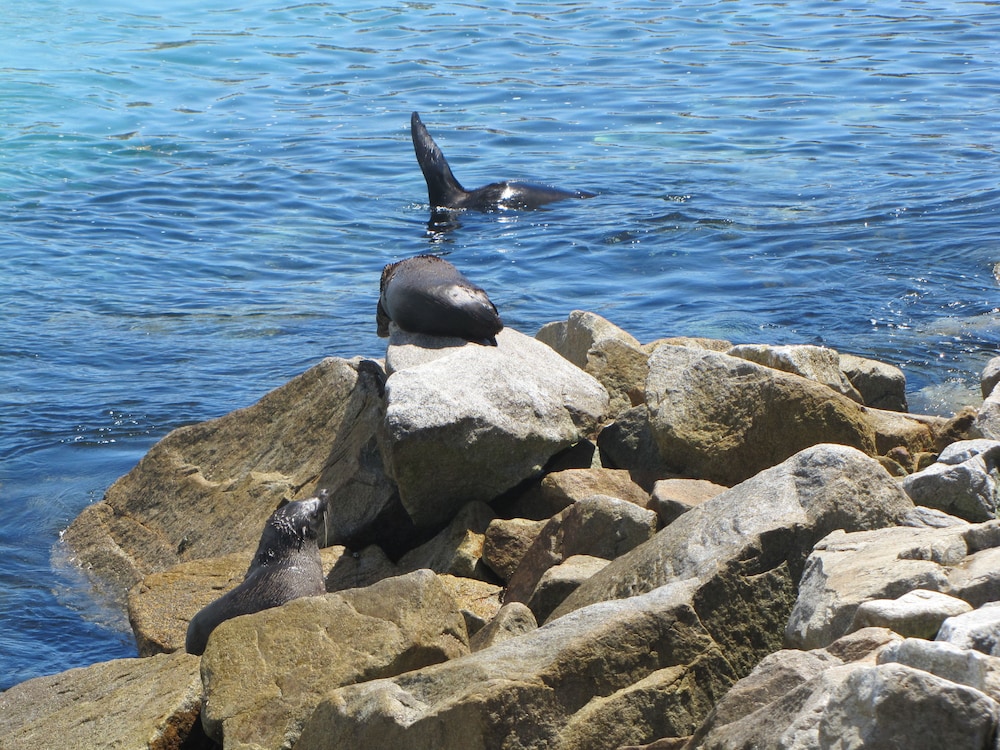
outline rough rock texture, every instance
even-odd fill
[[[482,650],[532,631],[537,628],[537,623],[530,609],[525,605],[519,602],[511,602],[503,605],[490,622],[470,638],[470,647],[473,652]]]
[[[201,704],[201,686],[198,657],[176,652],[138,659],[119,659],[25,681],[0,694],[0,748],[15,750],[50,750],[54,748],[106,748],[113,750],[179,750],[195,727]]]
[[[537,536],[508,582],[505,600],[528,603],[540,579],[547,570],[574,555],[587,555],[611,560],[649,540],[657,530],[657,517],[654,512],[625,501],[602,495],[594,495],[578,501],[552,518]],[[535,611],[536,618],[540,621],[544,619]]]
[[[799,596],[786,626],[785,641],[788,647],[808,649],[825,646],[850,630],[858,607],[864,602],[877,599],[894,599],[910,591],[924,589],[945,593],[963,600],[976,607],[1000,597],[1000,521],[974,525],[968,524],[938,528],[901,527],[851,533],[836,530],[817,544],[808,559],[799,585]]]
[[[984,399],[988,398],[994,389],[997,383],[1000,382],[1000,357],[993,357],[988,361],[981,374],[980,381],[982,395]]]
[[[205,696],[203,723],[208,735],[229,747],[291,748],[303,723],[324,694],[336,686],[393,675],[449,659],[468,652],[465,622],[447,589],[431,571],[421,571],[385,580],[367,588],[299,599],[277,608],[229,620],[215,629],[201,662]]]
[[[839,366],[852,385],[860,394],[864,403],[868,406],[880,409],[903,412],[907,412],[907,404],[905,392],[906,382],[904,373],[897,367],[878,361],[849,354],[840,353],[839,358]]]
[[[517,568],[526,553],[547,522],[518,518],[510,519],[494,519],[486,529],[482,561],[506,583]]]
[[[481,561],[484,543],[484,534],[494,515],[489,506],[479,501],[463,506],[445,529],[429,541],[405,554],[398,562],[399,569],[406,572],[424,568],[437,572],[467,577],[485,579],[490,576]]]
[[[610,396],[609,415],[614,416],[644,401],[644,388],[648,370],[648,354],[634,337],[603,318],[590,312],[572,311],[567,321],[548,323],[538,331],[535,338],[545,343],[578,367],[592,375],[605,386]]]
[[[327,592],[334,592],[352,588],[362,588],[400,573],[398,568],[386,555],[379,546],[370,545],[357,552],[346,551],[335,562],[326,577],[325,584]],[[322,556],[325,550],[321,550]]]
[[[937,633],[936,640],[948,642],[962,649],[971,649],[995,656],[1000,656],[1000,602],[989,602],[975,610],[946,619]]]
[[[690,607],[694,586],[675,583],[634,599],[597,604],[547,626],[462,658],[389,679],[372,681],[338,689],[319,705],[304,728],[295,750],[337,747],[405,747],[411,750],[469,750],[504,747],[565,748],[606,747],[690,734],[733,679],[733,672]]]
[[[815,736],[817,715],[822,709],[822,703],[811,696],[826,687],[823,673],[850,664],[854,666],[874,665],[878,652],[887,645],[902,639],[887,629],[869,628],[844,637],[826,649],[816,649],[809,651],[781,650],[764,657],[751,673],[739,681],[715,707],[712,713],[690,740],[684,749],[707,748],[726,750],[740,748],[807,748],[802,739],[813,741],[813,748],[819,747]],[[811,720],[809,711],[819,708]]]
[[[856,402],[863,403],[863,398],[840,369],[840,358],[837,352],[829,348],[809,345],[795,345],[777,346],[745,344],[735,346],[728,351],[729,355],[745,359],[769,367],[798,375],[823,384]]]
[[[545,621],[551,613],[564,599],[584,582],[605,567],[609,561],[603,558],[586,555],[573,555],[546,570],[541,576],[527,600],[528,606],[537,621]]]
[[[653,488],[648,507],[656,512],[660,519],[661,525],[666,525],[672,522],[683,513],[720,494],[728,488],[705,480],[687,479],[666,479],[657,481]]]
[[[646,508],[649,500],[649,493],[633,481],[628,471],[619,469],[603,468],[586,468],[584,469],[569,469],[547,473],[541,481],[540,492],[546,499],[546,505],[556,512],[583,498],[594,495],[603,495],[618,498]]]
[[[607,393],[601,384],[538,341],[507,328],[497,335],[497,347],[474,345],[442,349],[435,358],[393,372],[385,384],[387,402],[383,445],[390,472],[398,485],[402,504],[417,526],[432,526],[448,521],[458,508],[472,500],[487,502],[540,471],[550,457],[595,432],[607,409]],[[418,345],[428,338],[393,332],[386,361],[395,361],[394,347]]]
[[[875,450],[875,432],[862,406],[811,380],[723,354],[684,347],[661,346],[650,356],[650,372],[646,388],[650,424],[663,459],[685,474],[729,485],[743,480],[815,443],[828,442],[852,446],[872,455]]]
[[[847,446],[823,445],[812,447],[685,513],[648,542],[616,560],[579,587],[553,614],[551,620],[594,602],[635,595],[676,580],[695,579],[704,582],[696,607],[706,626],[727,649],[727,657],[745,673],[763,655],[780,647],[781,633],[794,602],[802,566],[814,543],[835,528],[864,529],[902,522],[913,507],[906,495],[876,461]]]
[[[675,470],[661,453],[650,420],[648,405],[642,404],[619,415],[615,421],[602,429],[598,436],[597,442],[602,466],[628,470],[633,480],[643,488],[650,491],[657,480],[676,476]]]
[[[888,628],[901,635],[908,637],[931,639],[935,637],[944,621],[950,617],[972,611],[972,606],[960,599],[935,591],[917,589],[908,592],[895,599],[876,599],[863,602],[857,609],[851,626],[852,630],[874,626]]]
[[[329,524],[336,534],[327,543],[363,536],[393,511],[393,490],[383,474],[374,436],[382,411],[378,365],[368,361],[328,358],[252,405],[210,421],[176,429],[156,444],[133,470],[110,486],[102,501],[86,508],[64,534],[64,540],[75,552],[82,566],[111,587],[111,593],[120,597],[146,575],[184,561],[255,549],[265,521],[282,500],[307,497],[323,486],[331,492]]]
[[[941,510],[972,522],[982,522],[996,518],[999,504],[998,487],[1000,480],[1000,441],[982,439],[956,442],[946,447],[941,453],[937,462],[917,473],[907,476],[903,481],[903,488],[917,504]]]
[[[878,664],[898,663],[929,672],[944,679],[982,691],[995,700],[1000,700],[1000,658],[987,655],[975,650],[964,649],[951,643],[939,641],[930,641],[920,638],[908,638],[890,645],[878,654]]]

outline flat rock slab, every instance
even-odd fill
[[[0,694],[0,748],[15,750],[50,750],[54,748],[106,748],[116,750],[180,750],[198,718],[201,705],[201,683],[198,657],[181,652],[138,659],[119,659],[25,681]]]

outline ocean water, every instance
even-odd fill
[[[977,398],[979,370],[998,349],[1000,290],[993,266],[1000,261],[1000,9],[996,2],[641,2],[637,0],[481,3],[473,2],[316,2],[176,0],[156,10],[137,0],[20,0],[0,10],[0,663],[0,689],[34,676],[136,653],[124,617],[95,601],[58,544],[60,532],[169,430],[245,406],[326,356],[383,355],[374,315],[382,265],[421,252],[441,252],[490,293],[508,325],[528,333],[579,308],[596,311],[644,340],[683,333],[748,342],[821,344],[898,364],[907,375],[911,409],[944,414]],[[409,140],[409,114],[417,109],[467,188],[508,177],[594,191],[599,197],[534,212],[463,215],[449,232],[429,232],[426,190]]]

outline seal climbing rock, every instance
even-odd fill
[[[184,649],[189,653],[199,655],[204,652],[209,636],[218,625],[231,618],[278,606],[299,597],[325,594],[323,573],[317,541],[319,530],[326,517],[328,493],[322,489],[314,498],[290,502],[274,511],[265,525],[256,554],[242,583],[199,611],[190,621]]]
[[[471,282],[450,263],[439,257],[430,255],[421,255],[384,266],[382,274],[377,312],[377,332],[382,338],[389,335],[389,321],[393,322],[406,332],[463,338],[467,340],[496,346],[495,336],[503,329],[503,324],[495,307],[484,290]]]
[[[411,114],[411,135],[416,156],[427,184],[429,201],[432,209],[470,209],[482,211],[513,209],[534,209],[552,202],[568,199],[592,198],[596,194],[585,191],[569,191],[546,186],[527,183],[506,181],[494,183],[472,190],[465,190],[454,176],[446,159],[420,119],[417,112]]]

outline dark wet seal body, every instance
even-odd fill
[[[184,649],[189,653],[199,655],[204,652],[209,636],[218,625],[231,618],[278,606],[299,597],[325,594],[324,580],[317,539],[327,513],[327,490],[322,490],[314,498],[290,502],[276,510],[267,521],[255,556],[242,583],[199,611],[190,621]]]
[[[446,159],[420,119],[417,112],[411,114],[411,135],[416,156],[427,184],[429,201],[432,209],[469,209],[481,211],[491,211],[501,209],[534,209],[559,200],[590,198],[596,194],[585,191],[569,191],[546,186],[519,182],[497,182],[472,190],[465,190],[454,176]]]
[[[441,336],[459,337],[474,342],[496,345],[495,335],[503,329],[503,324],[495,307],[484,290],[472,283],[450,263],[437,256],[421,255],[384,266],[382,274],[377,314],[378,336],[389,336],[388,322],[393,322],[404,331]]]

